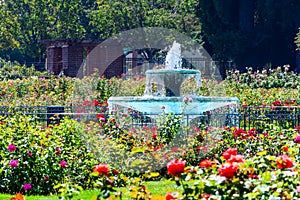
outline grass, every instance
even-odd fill
[[[162,181],[153,181],[145,182],[146,189],[150,191],[152,194],[154,198],[152,199],[165,199],[165,195],[167,192],[176,191],[181,191],[181,187],[177,186],[174,181],[164,180],[160,180]],[[75,200],[96,200],[97,195],[99,194],[99,190],[84,190],[78,195],[73,198]],[[58,200],[60,196],[25,196],[25,200]],[[131,199],[130,196],[128,188],[119,188],[119,192],[121,190],[124,195],[122,199]],[[14,195],[0,194],[0,199],[3,200],[9,200]]]

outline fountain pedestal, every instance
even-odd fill
[[[172,70],[168,69],[161,69],[157,70],[150,70],[146,71],[146,86],[144,94],[146,96],[155,96],[176,97],[180,97],[181,86],[183,82],[190,78],[195,78],[196,80],[197,86],[201,86],[201,75],[199,70],[181,69],[176,69]],[[154,91],[153,86],[153,84],[156,84],[156,91]]]

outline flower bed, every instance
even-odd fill
[[[41,194],[60,193],[66,197],[71,196],[82,189],[97,188],[101,190],[100,197],[118,196],[122,194],[113,192],[119,187],[124,187],[131,191],[132,197],[150,199],[151,193],[144,185],[144,180],[159,180],[163,178],[171,178],[179,185],[183,187],[183,192],[172,191],[166,195],[168,199],[172,194],[175,199],[190,199],[228,197],[237,196],[251,199],[264,198],[288,198],[299,197],[299,164],[300,126],[293,129],[282,129],[281,127],[271,126],[260,135],[255,128],[247,131],[236,128],[214,129],[209,127],[182,127],[179,117],[163,116],[160,126],[150,128],[144,127],[133,129],[128,126],[126,119],[123,123],[113,119],[101,120],[87,124],[65,119],[59,124],[44,127],[35,122],[33,118],[19,115],[12,118],[2,119],[0,125],[0,135],[2,139],[0,146],[3,151],[1,155],[1,193]],[[179,137],[183,142],[179,142],[175,139],[182,130],[186,130],[189,128],[189,137]],[[168,121],[168,126],[163,122]],[[173,128],[169,129],[171,123]]]
[[[0,159],[0,192],[13,194],[19,192],[30,194],[48,194],[57,192],[53,187],[59,183],[70,182],[74,182],[83,187],[88,188],[90,183],[89,178],[90,169],[96,164],[95,160],[84,144],[82,138],[82,125],[74,121],[66,120],[59,125],[50,126],[46,127],[39,124],[32,118],[16,114],[15,116],[1,120],[0,127],[0,135],[1,139],[0,146],[1,150]]]
[[[255,123],[245,129],[231,127],[215,128],[198,124],[183,127],[182,116],[164,115],[153,126],[132,127],[132,117],[124,114],[117,119],[107,118],[107,115],[100,114],[95,117],[95,122],[84,123],[66,118],[59,123],[48,126],[44,126],[33,117],[16,114],[9,117],[2,117],[0,121],[0,192],[14,194],[20,192],[24,194],[59,194],[70,198],[83,189],[100,189],[99,198],[105,198],[112,196],[121,198],[122,193],[116,192],[116,188],[123,187],[130,191],[131,197],[135,199],[151,199],[151,192],[144,186],[144,181],[151,180],[171,179],[178,185],[182,186],[182,192],[174,191],[164,194],[166,199],[216,199],[220,198],[265,199],[293,199],[300,197],[299,159],[300,127],[290,123],[285,127],[287,117],[295,114],[292,108],[300,104],[299,76],[289,72],[278,69],[270,72],[255,73],[250,70],[245,74],[234,73],[221,83],[217,83],[213,80],[203,80],[203,87],[198,90],[198,95],[215,95],[219,88],[226,88],[225,95],[239,97],[244,110],[249,106],[258,106],[261,124]],[[107,99],[112,95],[142,95],[144,90],[142,77],[131,79],[114,78],[110,80],[94,76],[82,80],[63,77],[38,78],[34,77],[1,81],[0,105],[7,106],[60,104],[64,106],[76,104],[81,106],[96,107],[95,111],[100,112]],[[275,119],[267,121],[273,114],[284,116],[278,125],[274,123]],[[279,81],[274,77],[280,76]],[[186,91],[190,90],[186,84]]]

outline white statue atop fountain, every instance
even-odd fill
[[[174,41],[172,46],[170,50],[168,51],[165,62],[165,69],[169,70],[174,69],[182,69],[182,65],[181,50],[181,45],[175,41]]]

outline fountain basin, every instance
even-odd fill
[[[167,74],[186,74],[193,75],[191,74],[197,75],[195,74],[200,74],[200,71],[199,70],[185,69],[159,69],[157,70],[148,70],[146,71],[146,75],[153,74],[161,74],[159,75],[164,74],[164,75]]]
[[[121,97],[111,97],[107,100],[111,111],[117,107],[129,108],[137,111],[151,115],[157,115],[163,113],[163,112],[168,113],[180,114],[193,115],[200,115],[204,112],[209,111],[228,106],[240,104],[238,98],[234,97],[224,97],[202,96],[190,96],[191,102],[184,102],[184,97],[168,97],[146,96],[142,96],[138,97],[132,96],[125,96]]]

